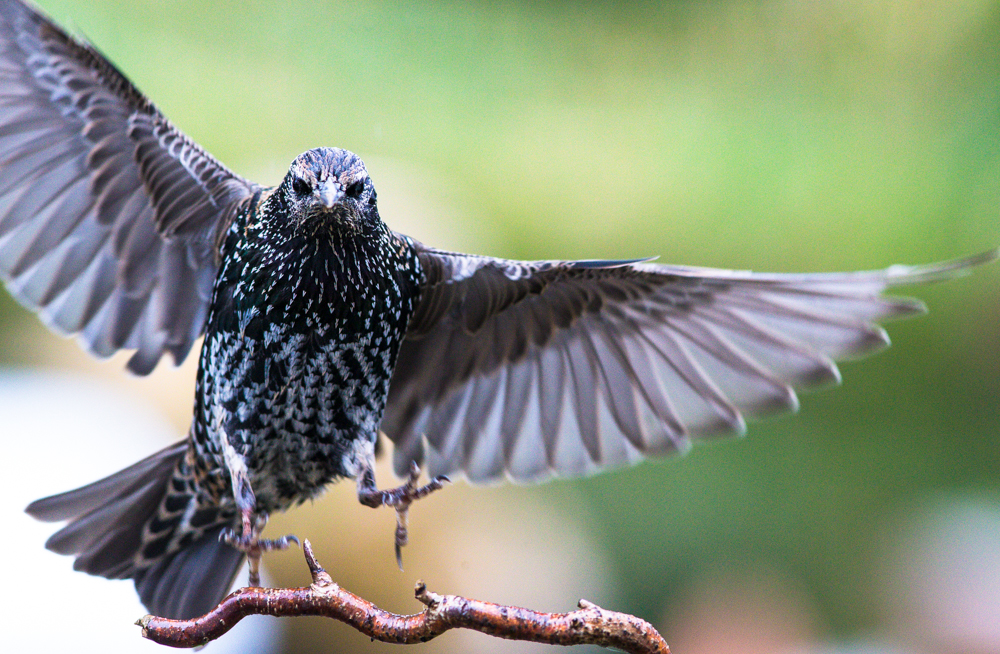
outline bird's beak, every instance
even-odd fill
[[[339,183],[331,179],[328,179],[317,186],[314,191],[314,195],[320,205],[325,211],[329,211],[337,204],[341,203],[345,196],[344,190]]]

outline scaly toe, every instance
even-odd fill
[[[289,548],[291,543],[300,546],[300,541],[296,536],[289,534],[276,539],[266,539],[258,540],[256,544],[257,548],[260,552],[281,551]]]

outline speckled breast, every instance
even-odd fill
[[[332,479],[354,476],[358,440],[374,443],[382,416],[396,356],[416,299],[414,277],[419,273],[413,260],[393,259],[389,247],[369,248],[339,241],[322,250],[310,242],[294,255],[281,258],[281,266],[263,266],[239,250],[223,265],[216,287],[201,357],[192,437],[206,486],[223,503],[229,490],[228,468],[223,458],[224,440],[245,460],[259,511],[272,512],[316,496]]]
[[[203,352],[203,414],[211,444],[217,444],[222,436],[245,458],[260,510],[272,511],[316,495],[330,480],[350,473],[350,465],[344,459],[356,439],[374,439],[383,410],[390,376],[378,372],[390,370],[400,335],[379,332],[375,324],[363,333],[353,334],[337,321],[316,325],[306,332],[288,325],[272,323],[258,339],[234,333],[213,333]],[[221,456],[221,447],[212,447],[213,454]]]

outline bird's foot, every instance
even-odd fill
[[[407,523],[409,506],[414,502],[442,488],[444,484],[450,481],[448,477],[443,475],[436,476],[423,486],[416,485],[420,474],[420,468],[416,462],[412,462],[408,477],[405,483],[396,488],[384,490],[376,489],[372,468],[366,468],[358,478],[358,498],[361,503],[370,507],[390,506],[396,510],[397,523],[395,534],[395,552],[398,566],[402,571],[401,548],[408,543]]]
[[[259,566],[263,552],[286,550],[292,542],[299,546],[299,541],[297,537],[289,534],[276,539],[261,539],[259,536],[267,522],[267,517],[264,513],[255,518],[247,511],[243,511],[243,526],[241,534],[237,534],[234,529],[225,529],[220,534],[220,540],[230,545],[247,556],[249,567],[249,586],[260,586]]]

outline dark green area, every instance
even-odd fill
[[[85,32],[187,133],[235,170],[262,182],[276,183],[293,156],[310,146],[339,144],[369,159],[393,159],[437,175],[469,222],[448,245],[519,258],[619,258],[654,255],[676,263],[776,270],[833,270],[932,261],[971,253],[1000,244],[1000,6],[993,2],[937,3],[604,3],[220,2],[123,2],[50,0],[43,3],[52,16]],[[532,490],[550,502],[588,500],[593,532],[606,549],[627,596],[625,609],[657,619],[677,586],[702,569],[758,561],[802,579],[820,602],[833,633],[859,633],[878,619],[877,598],[866,592],[877,550],[893,517],[927,494],[995,488],[1000,458],[997,266],[965,279],[914,292],[931,306],[931,316],[890,326],[894,349],[870,360],[843,366],[843,388],[803,396],[801,416],[751,425],[749,439],[699,446],[683,459]],[[24,325],[9,299],[2,299],[0,330]]]

